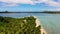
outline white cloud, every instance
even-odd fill
[[[11,3],[13,4],[10,3],[6,3],[8,4],[2,4],[0,5],[4,7],[9,6],[16,6],[18,5]]]
[[[0,0],[0,2],[4,2],[6,3],[0,5],[4,6],[15,6],[19,4],[34,4],[33,1],[29,0]]]
[[[0,0],[0,2],[12,3],[17,4],[17,3],[20,4],[33,4],[33,1],[29,0]]]
[[[49,11],[60,11],[60,8],[52,8],[50,9],[46,9]]]
[[[53,0],[39,0],[34,2],[39,3],[44,3],[50,6],[56,6],[60,7],[60,0],[57,1],[57,2]]]
[[[60,0],[59,0],[56,2],[53,0],[0,0],[0,2],[4,2],[9,4],[3,4],[7,6],[12,6],[20,4],[31,4],[33,5],[37,3],[41,4],[39,3],[44,3],[50,6],[53,6],[60,7]]]

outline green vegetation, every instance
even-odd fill
[[[60,11],[45,11],[43,12],[42,13],[54,14],[60,14]]]
[[[41,11],[43,12],[38,11],[36,12],[37,11],[32,12],[34,11],[30,12],[32,11],[26,12],[14,12],[4,11],[0,11],[0,13],[43,13],[54,14],[60,14],[60,11]]]
[[[0,34],[41,34],[41,30],[40,32],[41,26],[35,27],[36,25],[35,20],[36,22],[36,18],[33,17],[33,16],[21,18],[17,18],[5,17],[1,17],[0,15]]]

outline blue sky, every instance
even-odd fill
[[[35,11],[33,12],[38,11],[60,11],[60,0],[0,0],[0,11],[14,11],[12,12],[17,11]]]

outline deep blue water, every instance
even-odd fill
[[[40,21],[45,30],[46,30],[47,34],[60,34],[60,14],[50,14],[38,13],[0,13],[0,16],[8,17],[12,17],[17,18],[29,16],[36,16]]]

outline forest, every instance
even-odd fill
[[[0,34],[41,34],[41,30],[40,32],[41,26],[36,27],[36,23],[34,22],[36,22],[36,18],[33,17],[33,16],[21,18],[16,18],[8,17],[4,17],[0,16]]]

